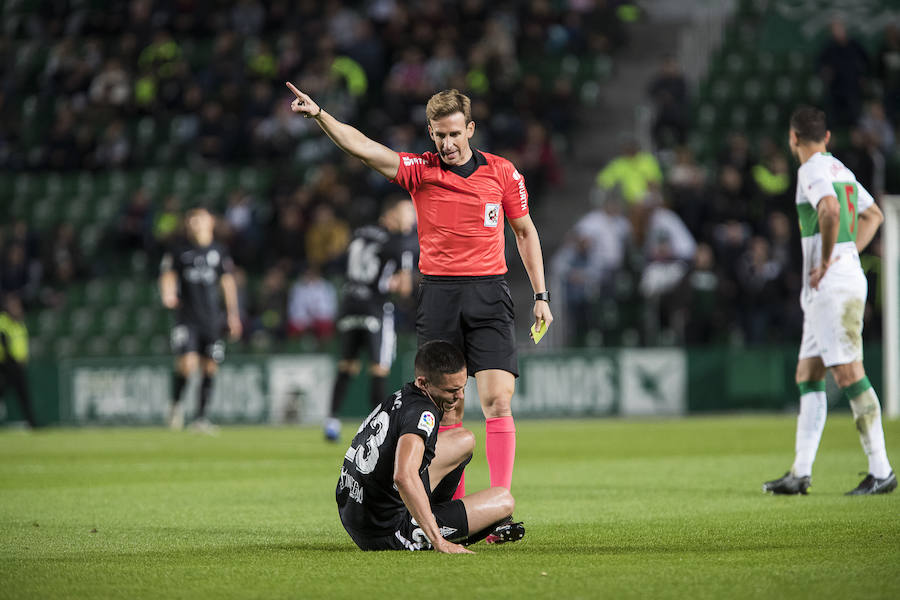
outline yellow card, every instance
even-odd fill
[[[541,326],[538,331],[533,323],[531,327],[532,338],[535,344],[539,342],[548,330],[548,325],[546,321],[541,321]]]

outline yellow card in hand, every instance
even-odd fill
[[[535,344],[539,342],[548,330],[548,326],[547,322],[542,320],[540,328],[541,329],[537,329],[533,323],[531,327],[532,338]]]

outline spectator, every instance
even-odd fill
[[[180,229],[182,223],[181,202],[179,197],[174,194],[170,194],[164,199],[161,209],[153,216],[152,235],[156,249],[160,251],[164,248],[168,246]]]
[[[282,268],[276,266],[267,270],[254,302],[252,311],[256,318],[254,329],[264,331],[276,338],[280,339],[285,336],[287,319],[286,314],[288,302],[285,273]]]
[[[685,143],[686,138],[688,110],[689,106],[686,81],[677,60],[674,56],[665,56],[658,72],[648,87],[648,93],[653,103],[655,115],[652,131],[655,145],[659,149],[668,148]]]
[[[723,307],[725,303],[722,298],[720,278],[716,269],[714,252],[707,243],[698,244],[692,267],[682,280],[675,294],[677,308],[674,322],[678,331],[679,339],[689,346],[708,344],[721,339],[723,333],[727,332],[728,323]]]
[[[771,257],[769,243],[764,237],[756,236],[751,239],[747,250],[738,262],[737,279],[739,288],[740,308],[744,337],[747,342],[753,344],[765,341],[774,312],[781,309],[781,292],[778,288],[778,281],[781,275],[781,265]]]
[[[876,172],[877,168],[876,155],[873,151],[875,145],[870,135],[860,127],[851,127],[849,137],[849,146],[840,150],[840,159],[856,176],[858,182],[873,193],[875,193]]]
[[[298,337],[311,332],[319,342],[330,337],[334,334],[334,322],[337,312],[337,295],[334,286],[322,277],[318,270],[314,267],[309,267],[298,281],[291,287],[288,305],[288,334],[292,337]]]
[[[105,106],[117,108],[125,108],[131,97],[131,79],[128,73],[123,67],[121,61],[116,58],[109,58],[106,63],[103,70],[95,76],[91,83],[89,93],[91,101],[101,107]]]
[[[876,73],[882,84],[885,109],[888,118],[895,123],[900,117],[900,28],[894,23],[890,23],[885,27],[883,40],[877,55]]]
[[[306,237],[306,257],[311,267],[325,271],[333,270],[338,267],[337,263],[345,251],[350,238],[350,230],[346,222],[337,217],[331,205],[322,203],[316,206],[313,212],[313,216]]]
[[[830,38],[822,50],[818,58],[819,73],[826,87],[829,113],[833,118],[833,126],[848,126],[854,124],[859,117],[862,103],[862,95],[865,88],[865,79],[869,70],[869,59],[865,50],[859,42],[848,37],[845,25],[841,19],[833,19],[830,28]]]
[[[651,186],[661,185],[663,178],[659,163],[651,153],[640,151],[635,141],[629,140],[622,146],[622,154],[606,165],[596,176],[596,183],[600,188],[608,190],[620,185],[626,203],[630,206],[643,203]]]
[[[95,161],[98,166],[109,168],[121,168],[125,166],[129,160],[131,149],[131,145],[126,134],[124,123],[120,120],[115,120],[107,126],[96,150],[96,157]]]
[[[305,234],[305,223],[301,208],[292,202],[280,208],[277,212],[271,226],[266,245],[268,252],[266,259],[267,264],[272,265],[282,261],[286,261],[288,270],[295,268],[306,259],[305,246],[302,242]]]
[[[517,151],[518,158],[515,163],[527,182],[532,194],[540,198],[548,185],[559,186],[562,182],[562,172],[546,128],[536,119],[530,119],[526,126],[524,139]]]
[[[86,274],[86,267],[75,233],[75,227],[70,223],[61,223],[55,229],[44,250],[43,263],[44,282],[57,289],[64,289]]]
[[[122,210],[115,224],[115,234],[116,246],[119,250],[129,252],[137,250],[145,251],[149,246],[149,237],[151,232],[152,216],[152,209],[150,199],[145,189],[138,189]]]
[[[24,322],[25,314],[22,302],[15,294],[8,294],[5,299],[4,305],[0,311],[0,401],[2,401],[7,387],[12,387],[18,399],[20,407],[29,427],[36,427],[37,423],[33,411],[26,369],[29,357],[28,338],[28,332]]]
[[[31,304],[37,297],[37,289],[40,283],[41,271],[39,263],[32,263],[28,260],[24,243],[13,242],[7,246],[0,262],[0,291],[17,294],[26,303]]]
[[[885,113],[884,105],[879,101],[873,100],[866,103],[865,110],[859,121],[858,126],[868,137],[873,147],[879,151],[883,156],[890,156],[894,148],[895,140],[894,129],[893,125],[889,122]]]
[[[704,169],[697,164],[690,149],[685,146],[681,146],[676,149],[674,163],[667,173],[666,181],[673,209],[684,221],[691,233],[696,237],[702,234],[704,225],[709,217],[709,207],[705,193],[706,175]]]

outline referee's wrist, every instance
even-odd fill
[[[546,290],[541,292],[537,292],[533,294],[534,301],[544,301],[549,303],[550,299],[550,292]]]

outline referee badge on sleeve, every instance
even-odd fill
[[[485,210],[484,227],[497,227],[499,220],[500,204],[496,203],[487,203],[485,206]]]
[[[434,428],[435,424],[435,418],[432,412],[426,411],[421,414],[420,420],[418,424],[418,428],[422,430],[426,433],[426,436],[430,436]]]

